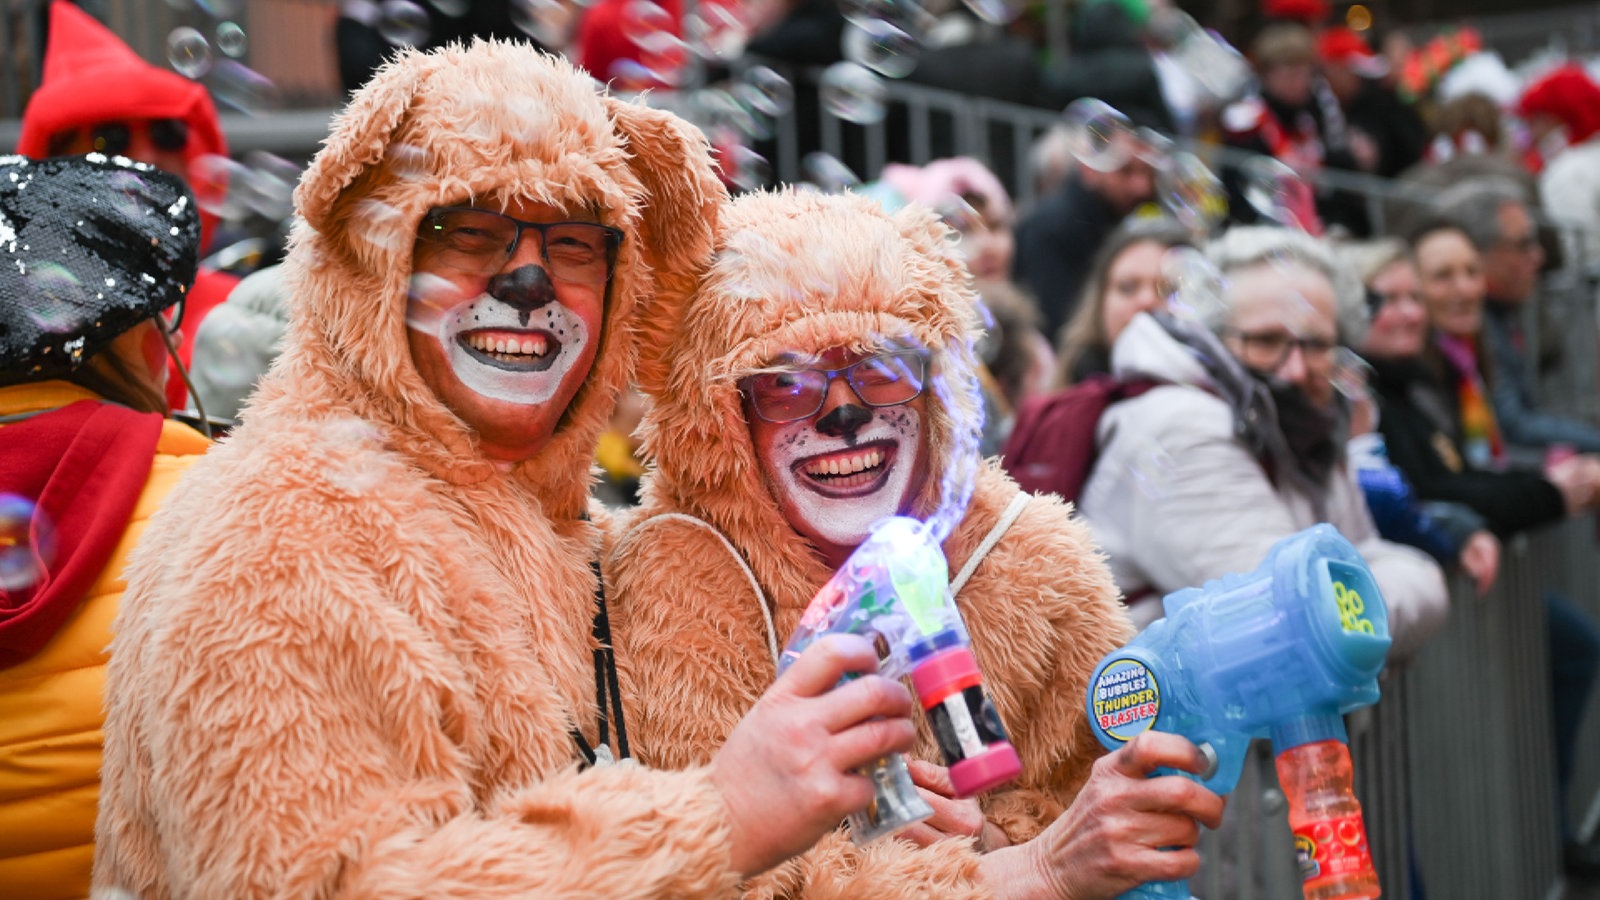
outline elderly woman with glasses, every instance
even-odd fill
[[[778,658],[811,599],[884,516],[909,515],[951,528],[943,548],[982,675],[1023,762],[1019,780],[976,801],[956,799],[931,735],[923,732],[910,769],[936,814],[895,837],[859,847],[842,828],[808,853],[745,886],[755,896],[1110,897],[1146,880],[1175,878],[1195,869],[1196,822],[1217,823],[1221,800],[1186,778],[1145,778],[1156,765],[1195,771],[1201,761],[1187,740],[1152,733],[1105,757],[1090,731],[1084,709],[1087,681],[1098,660],[1133,633],[1087,531],[1057,498],[1024,494],[997,466],[979,460],[974,296],[963,261],[934,213],[916,206],[889,213],[867,198],[786,192],[742,196],[727,208],[717,234],[717,259],[683,302],[669,341],[641,366],[641,386],[653,401],[644,421],[644,497],[605,564],[614,591],[619,663],[635,749],[646,764],[677,769],[709,760],[774,678]]]
[[[1178,298],[1194,318],[1141,313],[1129,324],[1112,349],[1113,375],[1161,383],[1141,395],[1112,406],[1098,421],[1100,455],[1083,491],[1081,506],[1139,623],[1160,616],[1159,597],[1179,588],[1257,565],[1273,542],[1320,521],[1335,524],[1366,556],[1387,602],[1394,641],[1390,659],[1405,659],[1444,623],[1448,599],[1438,565],[1417,551],[1380,540],[1343,453],[1350,404],[1335,390],[1336,347],[1361,336],[1366,321],[1360,285],[1343,277],[1323,243],[1300,232],[1274,227],[1236,227],[1207,247],[1207,254],[1221,274],[1209,292],[1198,278]]]

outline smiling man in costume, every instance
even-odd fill
[[[605,524],[587,499],[595,441],[633,367],[657,289],[690,279],[705,262],[722,193],[701,135],[672,115],[606,97],[580,72],[523,44],[480,42],[429,53],[403,52],[355,96],[297,190],[298,225],[287,265],[293,315],[285,349],[248,405],[243,425],[193,468],[154,520],[134,558],[109,662],[104,780],[95,858],[95,890],[143,897],[388,896],[714,896],[808,846],[872,795],[854,767],[912,739],[908,693],[898,684],[872,674],[830,691],[844,673],[875,666],[866,641],[837,641],[796,662],[715,758],[680,773],[601,763],[628,752],[623,706],[608,681],[605,603],[595,575]]]
[[[997,467],[978,459],[979,397],[970,340],[976,336],[975,294],[946,227],[919,206],[890,215],[868,198],[784,192],[741,196],[720,217],[716,260],[686,301],[667,304],[680,317],[668,340],[641,364],[640,385],[654,401],[644,420],[644,495],[605,566],[614,593],[619,656],[635,748],[645,763],[680,769],[704,763],[774,679],[775,660],[814,594],[884,515],[950,515],[957,521],[943,547],[983,676],[1025,766],[1020,780],[975,802],[948,800],[949,784],[928,731],[922,730],[912,773],[928,791],[937,815],[899,837],[857,848],[843,831],[747,886],[752,896],[1016,897],[1110,897],[1146,880],[1175,878],[1198,864],[1193,849],[1163,853],[1157,847],[1193,847],[1199,819],[1215,825],[1223,803],[1191,780],[1146,777],[1157,765],[1197,769],[1199,753],[1183,738],[1151,734],[1106,757],[1090,732],[1083,703],[1094,664],[1133,634],[1108,573],[1084,528],[1056,498],[1027,496]]]

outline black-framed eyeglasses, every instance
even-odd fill
[[[765,421],[777,424],[808,418],[822,409],[833,380],[842,375],[856,395],[867,406],[878,408],[899,405],[913,400],[923,392],[927,376],[927,358],[925,352],[907,349],[877,354],[838,369],[796,369],[755,373],[741,380],[740,389],[749,400],[756,414]]]
[[[443,207],[430,210],[419,227],[418,240],[427,247],[432,262],[470,274],[484,276],[497,274],[515,254],[524,231],[531,230],[539,234],[541,258],[551,279],[583,284],[602,284],[608,282],[613,274],[616,254],[624,235],[620,229],[591,222],[566,221],[546,223],[525,222],[498,212],[472,207]]]
[[[187,148],[189,136],[187,123],[180,119],[164,118],[131,123],[120,121],[99,123],[90,129],[91,145],[94,151],[111,155],[125,155],[131,145],[134,126],[145,128],[152,145],[161,151],[180,152]]]
[[[1232,328],[1223,330],[1224,335],[1238,342],[1240,348],[1239,359],[1248,367],[1268,372],[1278,369],[1287,361],[1295,347],[1299,349],[1307,360],[1326,361],[1338,345],[1337,341],[1319,337],[1300,337],[1281,330],[1250,332]]]

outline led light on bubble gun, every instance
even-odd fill
[[[970,638],[949,590],[947,562],[925,523],[906,517],[891,517],[878,523],[867,538],[813,598],[777,666],[780,674],[813,642],[825,634],[848,633],[881,639],[879,673],[892,679],[908,676],[932,727],[958,797],[969,797],[1010,781],[1021,772],[1021,762],[986,691],[970,646]],[[875,784],[875,798],[869,808],[849,818],[853,840],[861,845],[933,815],[913,784],[903,758],[896,754],[879,762],[865,772]]]
[[[1103,659],[1091,680],[1087,703],[1093,728],[1110,751],[1150,729],[1183,735],[1215,756],[1216,766],[1198,780],[1221,795],[1237,786],[1252,738],[1271,738],[1280,780],[1288,800],[1303,891],[1307,900],[1347,900],[1380,896],[1353,783],[1342,714],[1379,700],[1378,676],[1390,644],[1386,608],[1369,569],[1356,549],[1331,525],[1317,525],[1277,542],[1256,571],[1230,575],[1164,597],[1164,617]],[[1130,898],[1190,898],[1185,882],[1148,883],[1123,896]]]

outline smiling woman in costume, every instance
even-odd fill
[[[870,672],[876,665],[866,641],[839,641],[801,659],[713,760],[681,773],[602,763],[630,749],[607,646],[605,597],[596,579],[605,515],[587,500],[595,441],[632,369],[657,287],[689,279],[706,262],[722,192],[702,136],[673,115],[607,97],[568,63],[516,43],[479,42],[428,53],[402,52],[356,95],[297,189],[300,216],[286,268],[293,313],[285,348],[248,404],[241,427],[190,471],[136,552],[108,672],[105,783],[97,832],[95,889],[143,896],[711,896],[805,848],[872,795],[853,768],[912,740],[906,689],[874,674],[828,692],[845,672]],[[764,743],[779,732],[804,754],[800,763],[771,756]]]
[[[954,801],[934,743],[924,729],[912,769],[938,814],[896,838],[857,848],[841,830],[809,853],[746,886],[756,896],[988,897],[1002,895],[1109,897],[1145,880],[1175,877],[1197,865],[1193,850],[1165,853],[1155,847],[1194,845],[1198,818],[1215,824],[1222,802],[1190,780],[1144,778],[1156,765],[1195,769],[1199,754],[1186,740],[1153,735],[1107,757],[1089,731],[1083,703],[1094,664],[1133,633],[1101,559],[1083,526],[1055,498],[1026,496],[999,469],[977,458],[978,394],[971,340],[978,332],[970,277],[935,214],[917,207],[889,214],[868,198],[783,192],[746,195],[731,203],[720,221],[716,262],[684,302],[670,338],[641,365],[641,386],[654,401],[644,420],[644,454],[655,466],[645,477],[643,499],[606,566],[615,593],[619,656],[636,749],[645,763],[679,768],[701,764],[713,754],[774,678],[775,660],[814,594],[884,515],[950,516],[955,527],[943,546],[979,665],[1025,766],[1017,783],[977,801]]]

